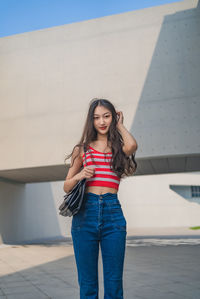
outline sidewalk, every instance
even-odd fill
[[[182,236],[179,238],[167,236],[162,238],[150,238],[146,236],[127,236],[127,242],[124,269],[124,299],[200,299],[200,269],[199,265],[200,255],[200,237],[194,236],[189,238]],[[30,245],[2,245],[0,248],[0,299],[38,299],[42,298],[61,299],[79,299],[79,291],[73,247],[72,242],[69,237],[68,241],[57,243]],[[103,299],[103,281],[101,251],[100,249],[99,256],[99,299]],[[185,245],[182,244],[184,239]]]

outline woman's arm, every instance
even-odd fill
[[[71,191],[78,181],[82,180],[84,178],[89,178],[93,176],[95,169],[88,166],[84,167],[80,172],[80,170],[83,164],[82,156],[81,151],[79,154],[79,148],[77,147],[76,146],[72,154],[72,158],[74,162],[73,161],[73,166],[70,167],[64,183],[63,190],[67,193]],[[71,166],[72,164],[72,159],[71,161]]]
[[[129,156],[131,155],[137,150],[138,146],[136,140],[132,135],[125,127],[123,123],[123,115],[121,111],[119,112],[117,112],[117,113],[119,117],[117,125],[117,128],[121,135],[123,139],[124,144],[122,148],[122,149],[127,156]]]
[[[65,180],[63,188],[64,192],[68,193],[76,184],[81,179],[80,176],[80,172],[79,172],[82,166],[82,159],[80,153],[77,157],[78,151],[79,153],[79,149],[80,148],[76,147],[72,155],[70,167],[67,175]],[[71,167],[73,159],[74,160],[73,167],[72,165]]]

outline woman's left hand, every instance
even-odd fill
[[[122,111],[116,111],[118,119],[117,126],[117,127],[121,125],[122,123],[123,125],[123,121],[124,119]]]

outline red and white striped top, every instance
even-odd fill
[[[118,191],[120,181],[120,177],[118,177],[116,173],[112,170],[111,171],[110,163],[112,156],[112,152],[104,153],[100,152],[89,146],[89,148],[86,153],[86,156],[87,166],[95,166],[95,172],[92,178],[90,178],[86,179],[86,187],[89,186],[103,186],[117,189]],[[85,159],[85,153],[83,153],[83,164],[84,168],[86,166]]]

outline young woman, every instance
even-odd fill
[[[86,178],[86,186],[83,204],[77,214],[73,216],[71,230],[79,283],[80,289],[80,299],[98,299],[98,269],[99,243],[101,248],[103,266],[104,286],[104,298],[109,299],[123,299],[123,270],[125,253],[126,237],[126,222],[117,193],[121,178],[131,175],[136,171],[137,165],[134,157],[138,146],[136,140],[128,131],[123,124],[123,113],[116,111],[112,103],[105,99],[95,99],[91,101],[86,121],[81,139],[79,143],[75,145],[72,152],[65,160],[72,156],[71,164],[63,188],[65,192],[69,192],[79,180]],[[85,157],[83,148],[84,143],[87,149]]]

